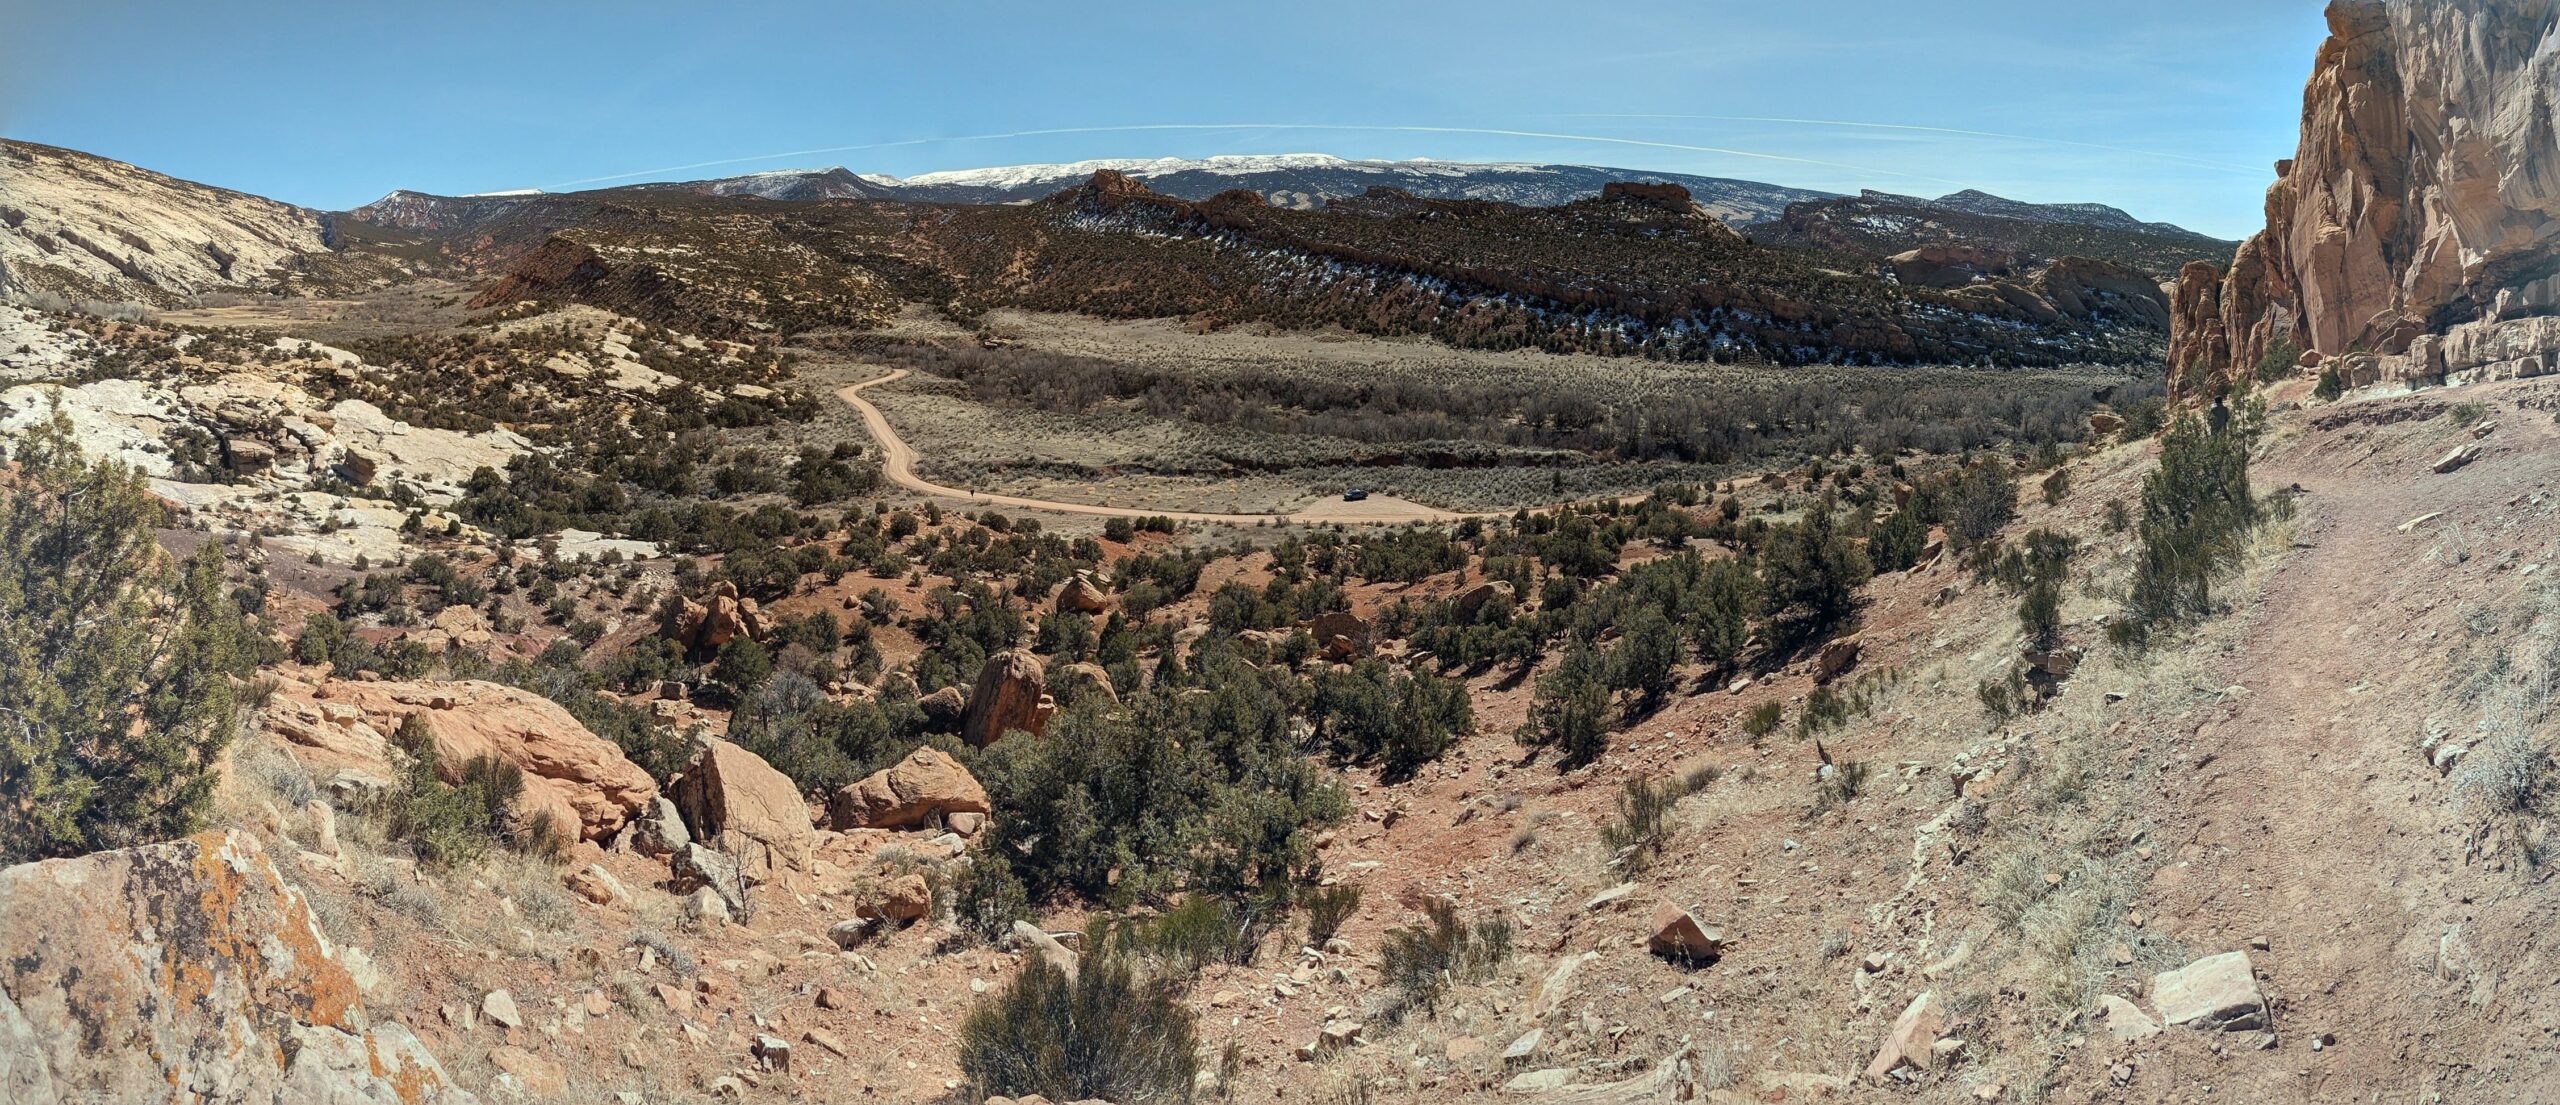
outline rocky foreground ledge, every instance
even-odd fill
[[[364,958],[331,948],[301,894],[287,884],[253,836],[237,832],[206,832],[181,841],[0,869],[0,1101],[29,1105],[57,1102],[138,1103],[166,1101],[310,1105],[459,1105],[474,1102],[404,1025],[370,1022],[360,1003]]]

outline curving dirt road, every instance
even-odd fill
[[[1440,509],[1376,493],[1361,502],[1330,501],[1293,512],[1229,513],[1127,508],[969,491],[924,480],[914,472],[916,452],[896,434],[878,407],[859,394],[863,389],[896,381],[910,373],[903,368],[839,389],[836,395],[859,413],[867,429],[882,450],[884,475],[894,484],[921,493],[964,500],[972,503],[1052,511],[1080,515],[1135,518],[1162,517],[1174,520],[1252,525],[1264,522],[1290,522],[1312,524],[1393,524],[1458,520],[1477,515]]]

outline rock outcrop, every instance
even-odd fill
[[[763,637],[767,627],[760,605],[753,598],[741,598],[734,583],[719,583],[707,601],[699,603],[678,597],[662,611],[661,634],[688,649],[715,650],[742,636],[754,639]]]
[[[925,825],[933,819],[956,813],[988,814],[992,808],[985,791],[967,769],[942,752],[931,747],[920,747],[896,764],[839,790],[828,802],[829,826],[838,829],[868,828],[899,829]]]
[[[705,739],[697,756],[668,789],[693,838],[738,859],[752,877],[769,879],[782,870],[806,870],[816,833],[807,806],[792,780],[749,751],[725,740]]]
[[[1055,609],[1061,613],[1102,614],[1110,609],[1111,601],[1107,593],[1086,574],[1079,573],[1062,586],[1055,603]]]
[[[962,736],[972,747],[983,747],[1016,730],[1038,736],[1055,710],[1055,703],[1046,692],[1046,675],[1035,654],[1014,648],[992,656],[983,665],[967,703]]]
[[[2560,329],[2548,317],[2560,306],[2560,142],[2553,141],[2550,99],[2560,86],[2560,0],[2333,0],[2326,13],[2330,30],[2305,89],[2300,144],[2266,195],[2267,228],[2240,246],[2226,272],[2198,262],[2182,271],[2173,313],[2172,378],[2180,394],[2199,395],[2252,371],[2285,341],[2308,353],[2305,364],[2333,362],[2345,383],[2425,382],[2540,375],[2560,356]]]
[[[371,1102],[425,1105],[473,1102],[404,1026],[367,1017],[358,982],[320,929],[303,897],[287,883],[251,835],[210,831],[185,840],[0,869],[0,1099],[12,1102]]]
[[[658,794],[654,781],[611,742],[593,733],[557,704],[525,690],[479,681],[322,681],[316,684],[285,680],[263,714],[265,729],[315,772],[353,771],[387,781],[396,776],[391,736],[408,717],[419,716],[435,743],[440,774],[457,782],[464,765],[475,757],[492,756],[523,771],[526,786],[520,814],[551,817],[559,827],[589,841],[609,838],[629,820],[645,813]]]

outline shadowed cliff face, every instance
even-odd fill
[[[2280,337],[2319,359],[2351,357],[2341,366],[2350,383],[2528,375],[2547,371],[2560,342],[2545,341],[2544,326],[2514,326],[2560,310],[2560,159],[2550,98],[2560,84],[2560,0],[2335,0],[2327,11],[2330,29],[2305,90],[2300,146],[2267,194],[2267,228],[2240,246],[2227,272],[2199,263],[2186,266],[2173,309],[2172,370],[2189,394],[2253,369]]]

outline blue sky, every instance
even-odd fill
[[[2317,0],[2154,0],[2129,6],[2064,0],[1720,0],[1611,5],[1559,2],[1215,4],[1010,2],[806,3],[531,0],[402,4],[346,0],[0,0],[0,135],[88,150],[176,175],[319,207],[343,209],[402,187],[445,193],[545,187],[635,173],[661,180],[830,163],[885,174],[1086,158],[1320,151],[1350,156],[1575,162],[1729,176],[1839,191],[1868,187],[1933,194],[1970,186],[2032,201],[2099,201],[2233,238],[2255,229],[2272,161],[2293,151],[2302,83],[2323,30]]]

